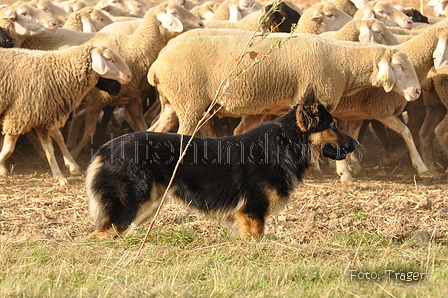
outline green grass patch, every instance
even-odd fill
[[[282,243],[266,238],[258,241],[233,239],[224,232],[211,239],[186,224],[174,227],[154,229],[150,234],[139,257],[136,256],[146,231],[138,230],[134,234],[107,241],[86,240],[69,243],[59,243],[44,241],[16,241],[9,239],[0,243],[0,296],[5,297],[351,297],[446,297],[446,286],[448,282],[447,247],[439,244],[430,243],[418,246],[388,241],[379,235],[362,233],[358,235],[338,234],[330,241],[323,241],[310,244]],[[424,279],[418,276],[412,273],[424,273]],[[419,279],[407,281],[415,276]]]

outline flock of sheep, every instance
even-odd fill
[[[446,88],[448,73],[447,58],[448,21],[440,14],[426,17],[413,8],[394,7],[388,1],[348,0],[333,0],[306,7],[290,1],[260,3],[254,0],[226,0],[221,2],[194,0],[161,1],[157,0],[85,0],[11,2],[0,0],[0,73],[0,123],[3,139],[0,155],[0,176],[8,175],[6,160],[12,153],[19,136],[34,131],[37,135],[54,175],[62,185],[68,184],[56,162],[51,138],[55,140],[62,152],[65,164],[73,175],[82,172],[75,159],[89,142],[102,112],[105,120],[113,116],[111,107],[120,107],[132,130],[171,131],[191,135],[203,119],[214,118],[202,126],[198,134],[215,138],[223,127],[215,123],[225,123],[226,133],[239,134],[262,122],[280,116],[299,100],[309,82],[314,81],[319,98],[338,120],[338,126],[357,139],[366,120],[375,120],[402,136],[415,168],[420,176],[440,177],[434,166],[432,142],[435,135],[444,151],[448,154],[448,93]],[[354,184],[350,171],[359,171],[359,162],[337,161],[336,166],[341,182],[348,185]],[[411,101],[421,102],[420,115],[409,114],[407,124],[400,117]],[[71,126],[65,141],[60,128]],[[432,1],[431,5],[446,5],[445,0]],[[408,126],[415,127],[414,139]],[[26,74],[27,84],[21,79]]]

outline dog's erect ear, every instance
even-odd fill
[[[313,82],[310,82],[308,85],[303,97],[304,102],[303,100],[305,106],[311,106],[318,103],[318,101],[316,98],[315,90],[315,86]]]
[[[310,82],[305,92],[302,103],[297,106],[296,118],[299,129],[303,132],[309,131],[312,128],[317,126],[319,122],[318,113],[318,101],[316,97],[315,90],[314,82]]]

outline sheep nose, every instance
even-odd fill
[[[55,33],[58,30],[59,26],[57,22],[54,20],[52,20],[48,22],[47,26],[44,27],[51,32]]]
[[[420,98],[421,92],[421,88],[416,88],[415,91],[415,92]]]
[[[55,21],[53,20],[49,22],[49,26],[52,27],[58,27],[58,23]]]
[[[201,21],[198,22],[198,27],[203,28],[204,27],[204,23]]]

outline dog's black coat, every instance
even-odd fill
[[[241,135],[206,139],[194,137],[178,169],[173,182],[174,194],[188,205],[205,212],[210,213],[234,210],[244,200],[243,213],[250,218],[255,218],[263,224],[273,199],[266,194],[266,189],[274,190],[279,198],[286,200],[302,177],[311,160],[310,135],[321,132],[328,129],[346,138],[345,147],[339,148],[327,145],[322,147],[321,155],[334,159],[342,159],[359,145],[356,141],[335,127],[331,114],[320,104],[318,110],[319,123],[304,133],[297,125],[297,106],[274,121],[261,124]],[[87,175],[87,185],[90,204],[93,200],[101,209],[100,215],[90,214],[96,222],[96,229],[106,229],[102,226],[113,224],[118,233],[124,231],[134,220],[140,207],[150,200],[153,185],[167,186],[170,180],[183,147],[184,149],[191,137],[172,133],[138,132],[127,134],[108,142],[97,152],[92,161],[97,163],[89,167]]]

